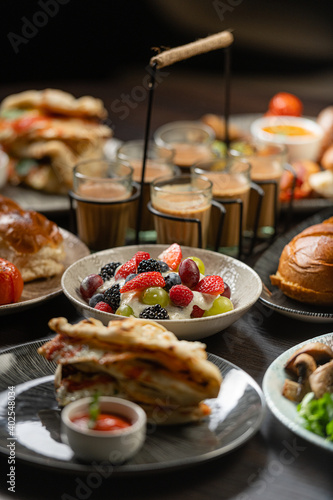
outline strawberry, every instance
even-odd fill
[[[136,264],[135,255],[134,257],[122,265],[118,270],[115,275],[115,280],[122,279],[120,278],[125,278],[130,274],[135,274],[136,272]]]
[[[100,311],[109,312],[107,313],[112,313],[114,312],[109,304],[106,303],[102,301],[100,301],[95,305],[94,309],[96,309]]]
[[[207,294],[218,295],[222,294],[224,290],[224,283],[222,277],[214,275],[210,276],[206,276],[201,280],[199,282],[194,289],[194,291]]]
[[[159,272],[154,271],[152,272],[147,272],[141,273],[136,276],[129,281],[125,283],[123,287],[120,290],[121,293],[132,291],[140,291],[145,289],[149,287],[165,287],[165,281],[163,277]]]
[[[169,294],[170,298],[174,305],[181,307],[185,307],[190,304],[193,298],[193,293],[187,286],[183,285],[174,285],[170,290]]]
[[[135,255],[136,269],[136,271],[138,266],[142,260],[146,260],[150,259],[150,254],[147,252],[142,251],[138,251]]]
[[[203,315],[205,311],[198,306],[196,305],[194,305],[191,314],[191,318],[201,318]]]
[[[168,265],[170,269],[175,270],[177,269],[181,261],[182,257],[182,251],[180,246],[176,243],[174,243],[164,251],[158,256],[158,259],[164,262]]]
[[[120,278],[125,278],[130,274],[135,274],[137,270],[137,267],[142,260],[145,260],[150,258],[150,254],[148,252],[138,251],[132,258],[121,266],[118,270],[115,276],[115,280],[122,279]]]

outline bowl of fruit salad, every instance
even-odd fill
[[[172,332],[180,339],[195,340],[210,336],[223,330],[240,318],[258,299],[262,290],[262,283],[257,273],[244,263],[228,256],[208,250],[180,246],[176,243],[168,247],[164,245],[140,245],[120,247],[101,251],[80,259],[66,270],[62,278],[62,287],[65,294],[83,316],[97,318],[107,325],[110,320],[132,316],[156,321]]]

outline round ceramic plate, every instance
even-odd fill
[[[326,323],[333,322],[333,307],[314,306],[296,301],[284,295],[280,289],[271,285],[270,279],[270,275],[275,273],[278,267],[279,259],[285,245],[296,235],[309,226],[322,222],[333,214],[333,208],[331,208],[319,213],[307,219],[287,233],[277,239],[256,262],[254,269],[262,279],[264,286],[259,300],[265,305],[271,309],[275,310],[284,315],[307,322]]]
[[[115,467],[109,467],[113,475],[162,470],[183,467],[213,459],[230,452],[243,444],[253,436],[259,428],[263,418],[265,407],[263,395],[257,383],[244,371],[223,359],[209,354],[209,359],[219,368],[224,378],[218,398],[205,401],[212,409],[210,416],[200,423],[174,426],[155,427],[148,425],[147,438],[143,447],[138,454],[125,464]],[[15,437],[15,450],[16,458],[39,466],[70,471],[94,471],[94,465],[81,463],[75,458],[71,449],[60,440],[60,410],[55,399],[54,386],[54,376],[55,366],[36,353],[38,348],[47,339],[43,339],[5,350],[0,353],[0,452],[8,455],[9,451],[7,446],[10,439]],[[15,386],[15,435],[11,437],[8,425],[8,387]]]
[[[284,369],[285,363],[293,353],[302,346],[310,342],[316,341],[324,343],[333,348],[333,332],[308,340],[297,345],[288,350],[281,355],[270,365],[265,374],[263,381],[263,389],[267,404],[274,415],[287,427],[292,431],[301,437],[317,445],[327,449],[333,452],[333,442],[330,442],[306,429],[302,425],[297,413],[296,404],[282,396],[282,389],[285,379],[288,378]]]
[[[234,310],[219,315],[195,319],[173,320],[161,320],[157,321],[180,338],[188,340],[195,340],[207,337],[223,330],[240,318],[259,298],[262,288],[262,284],[258,275],[249,267],[236,259],[211,251],[189,247],[182,247],[183,258],[195,255],[205,263],[205,274],[216,274],[222,276],[231,288],[231,298],[234,305]],[[156,258],[168,247],[164,245],[135,245],[106,250],[93,254],[78,261],[66,270],[62,278],[62,285],[65,294],[85,317],[94,317],[106,324],[112,319],[119,319],[119,316],[94,309],[85,302],[79,292],[80,283],[85,276],[93,273],[97,274],[102,266],[109,262],[116,261],[124,263],[133,257],[138,250],[149,252],[152,258]]]
[[[61,280],[62,274],[46,279],[41,279],[27,283],[24,286],[23,292],[19,302],[0,306],[0,315],[15,313],[31,307],[62,293]],[[77,260],[90,254],[89,248],[73,234],[63,229],[60,229],[64,239],[64,246],[66,254],[64,265],[66,269]]]

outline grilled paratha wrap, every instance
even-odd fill
[[[204,343],[178,340],[176,336],[154,321],[133,318],[111,321],[106,327],[99,320],[91,318],[83,320],[75,324],[68,323],[67,318],[52,318],[49,323],[50,328],[58,333],[56,337],[46,343],[38,349],[39,354],[58,364],[55,380],[56,394],[59,405],[63,406],[78,398],[91,395],[97,391],[102,395],[118,396],[135,402],[143,407],[151,421],[159,425],[181,423],[199,420],[208,415],[210,410],[203,400],[217,397],[223,379],[218,368],[207,359],[206,347]]]

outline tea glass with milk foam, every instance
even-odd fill
[[[159,177],[171,176],[180,173],[180,170],[173,164],[174,150],[167,147],[159,146],[153,141],[148,141],[146,154],[146,158],[144,180],[142,195],[142,209],[140,225],[140,241],[154,241],[156,238],[153,215],[147,210],[147,205],[150,200],[150,183]],[[133,169],[133,180],[138,183],[141,183],[142,177],[142,170],[145,144],[143,140],[134,140],[123,143],[117,150],[117,158],[121,161],[126,161]],[[132,231],[137,228],[137,221],[138,203],[133,203],[130,211],[129,226]]]
[[[241,253],[242,243],[242,234],[245,229],[249,205],[251,187],[250,166],[248,162],[241,160],[229,158],[224,158],[204,162],[200,162],[194,165],[191,170],[194,174],[206,176],[212,183],[212,191],[214,200],[222,203],[226,210],[222,231],[219,243],[219,250],[224,253],[234,256]],[[208,239],[208,246],[212,247],[215,241],[218,227],[217,221],[212,213],[209,224]]]
[[[73,191],[69,194],[75,204],[76,220],[78,236],[91,250],[95,251],[124,245],[129,221],[129,216],[131,203],[140,195],[139,189],[134,189],[132,179],[133,169],[128,163],[119,161],[109,161],[101,159],[83,161],[75,166],[73,172]]]
[[[207,178],[194,174],[183,174],[178,176],[159,178],[151,183],[151,205],[154,216],[155,226],[157,234],[157,243],[170,244],[176,242],[181,245],[206,248],[207,243],[208,231],[212,202],[212,182]]]
[[[215,133],[210,127],[198,121],[178,121],[168,123],[158,128],[154,135],[154,139],[159,146],[172,148],[175,152],[173,161],[184,173],[188,173],[192,165],[197,162],[210,159],[214,156],[212,146],[215,139]]]
[[[258,225],[258,236],[262,238],[268,238],[274,235],[276,232],[277,221],[280,209],[279,197],[280,189],[280,183],[287,159],[287,150],[285,146],[281,144],[269,144],[256,141],[245,143],[243,149],[230,148],[230,155],[235,158],[246,160],[251,166],[251,180],[260,186],[264,192]],[[254,192],[251,192],[246,227],[246,231],[250,236],[253,231],[256,208],[256,196]]]

